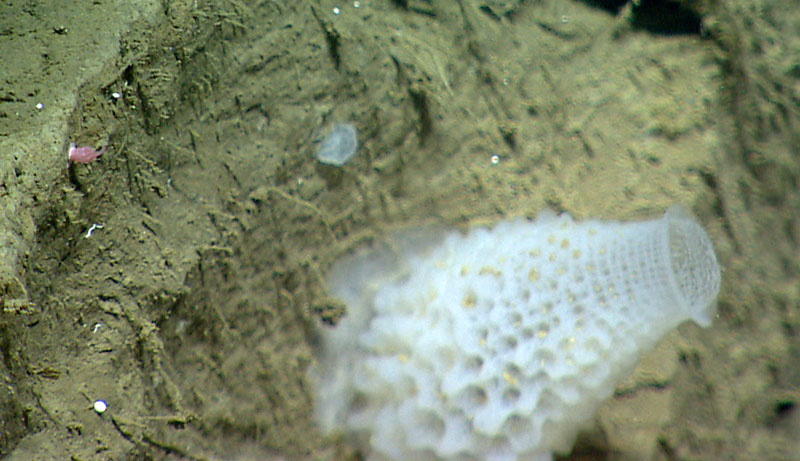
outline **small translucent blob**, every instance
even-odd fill
[[[330,165],[339,166],[343,165],[354,156],[358,148],[356,127],[349,123],[335,125],[323,141],[317,153],[317,159],[322,163]]]

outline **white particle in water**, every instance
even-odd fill
[[[99,414],[103,414],[107,409],[108,408],[107,404],[104,400],[100,399],[102,400],[96,400],[93,404],[93,408],[95,412]]]

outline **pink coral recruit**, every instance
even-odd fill
[[[76,147],[76,143],[71,143],[68,152],[68,162],[85,163],[89,163],[95,160],[104,154],[106,150],[105,146],[99,151],[90,146]]]

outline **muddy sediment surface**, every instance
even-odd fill
[[[325,273],[337,258],[398,228],[443,225],[462,228],[551,209],[585,217],[624,219],[656,215],[677,201],[692,209],[708,230],[724,269],[718,316],[709,330],[685,323],[645,358],[601,410],[566,459],[782,459],[798,452],[800,384],[800,230],[799,155],[800,45],[790,38],[800,25],[800,15],[782,2],[704,1],[685,8],[685,2],[478,1],[244,2],[230,0],[207,5],[191,2],[62,4],[9,2],[0,8],[0,286],[0,373],[0,457],[15,459],[361,459],[354,445],[316,430],[307,372],[315,362],[316,330],[339,319],[347,309],[326,293]],[[341,168],[319,163],[314,156],[325,132],[347,121],[359,130],[359,152]],[[70,142],[108,149],[101,158],[89,164],[66,164]],[[102,416],[91,409],[98,398],[109,404]]]

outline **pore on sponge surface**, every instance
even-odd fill
[[[568,451],[578,428],[593,416],[598,405],[612,394],[615,383],[631,371],[640,354],[649,349],[667,332],[688,318],[707,326],[711,318],[720,281],[719,269],[709,238],[689,214],[676,207],[659,219],[635,222],[597,221],[574,222],[570,216],[543,212],[535,222],[520,220],[502,222],[491,229],[474,229],[465,236],[455,232],[421,236],[408,233],[397,237],[387,248],[360,253],[336,263],[327,277],[330,290],[348,305],[348,313],[336,327],[324,330],[320,360],[312,376],[315,387],[317,421],[325,432],[341,432],[353,438],[372,459],[446,459],[481,460],[550,459],[552,451]]]

